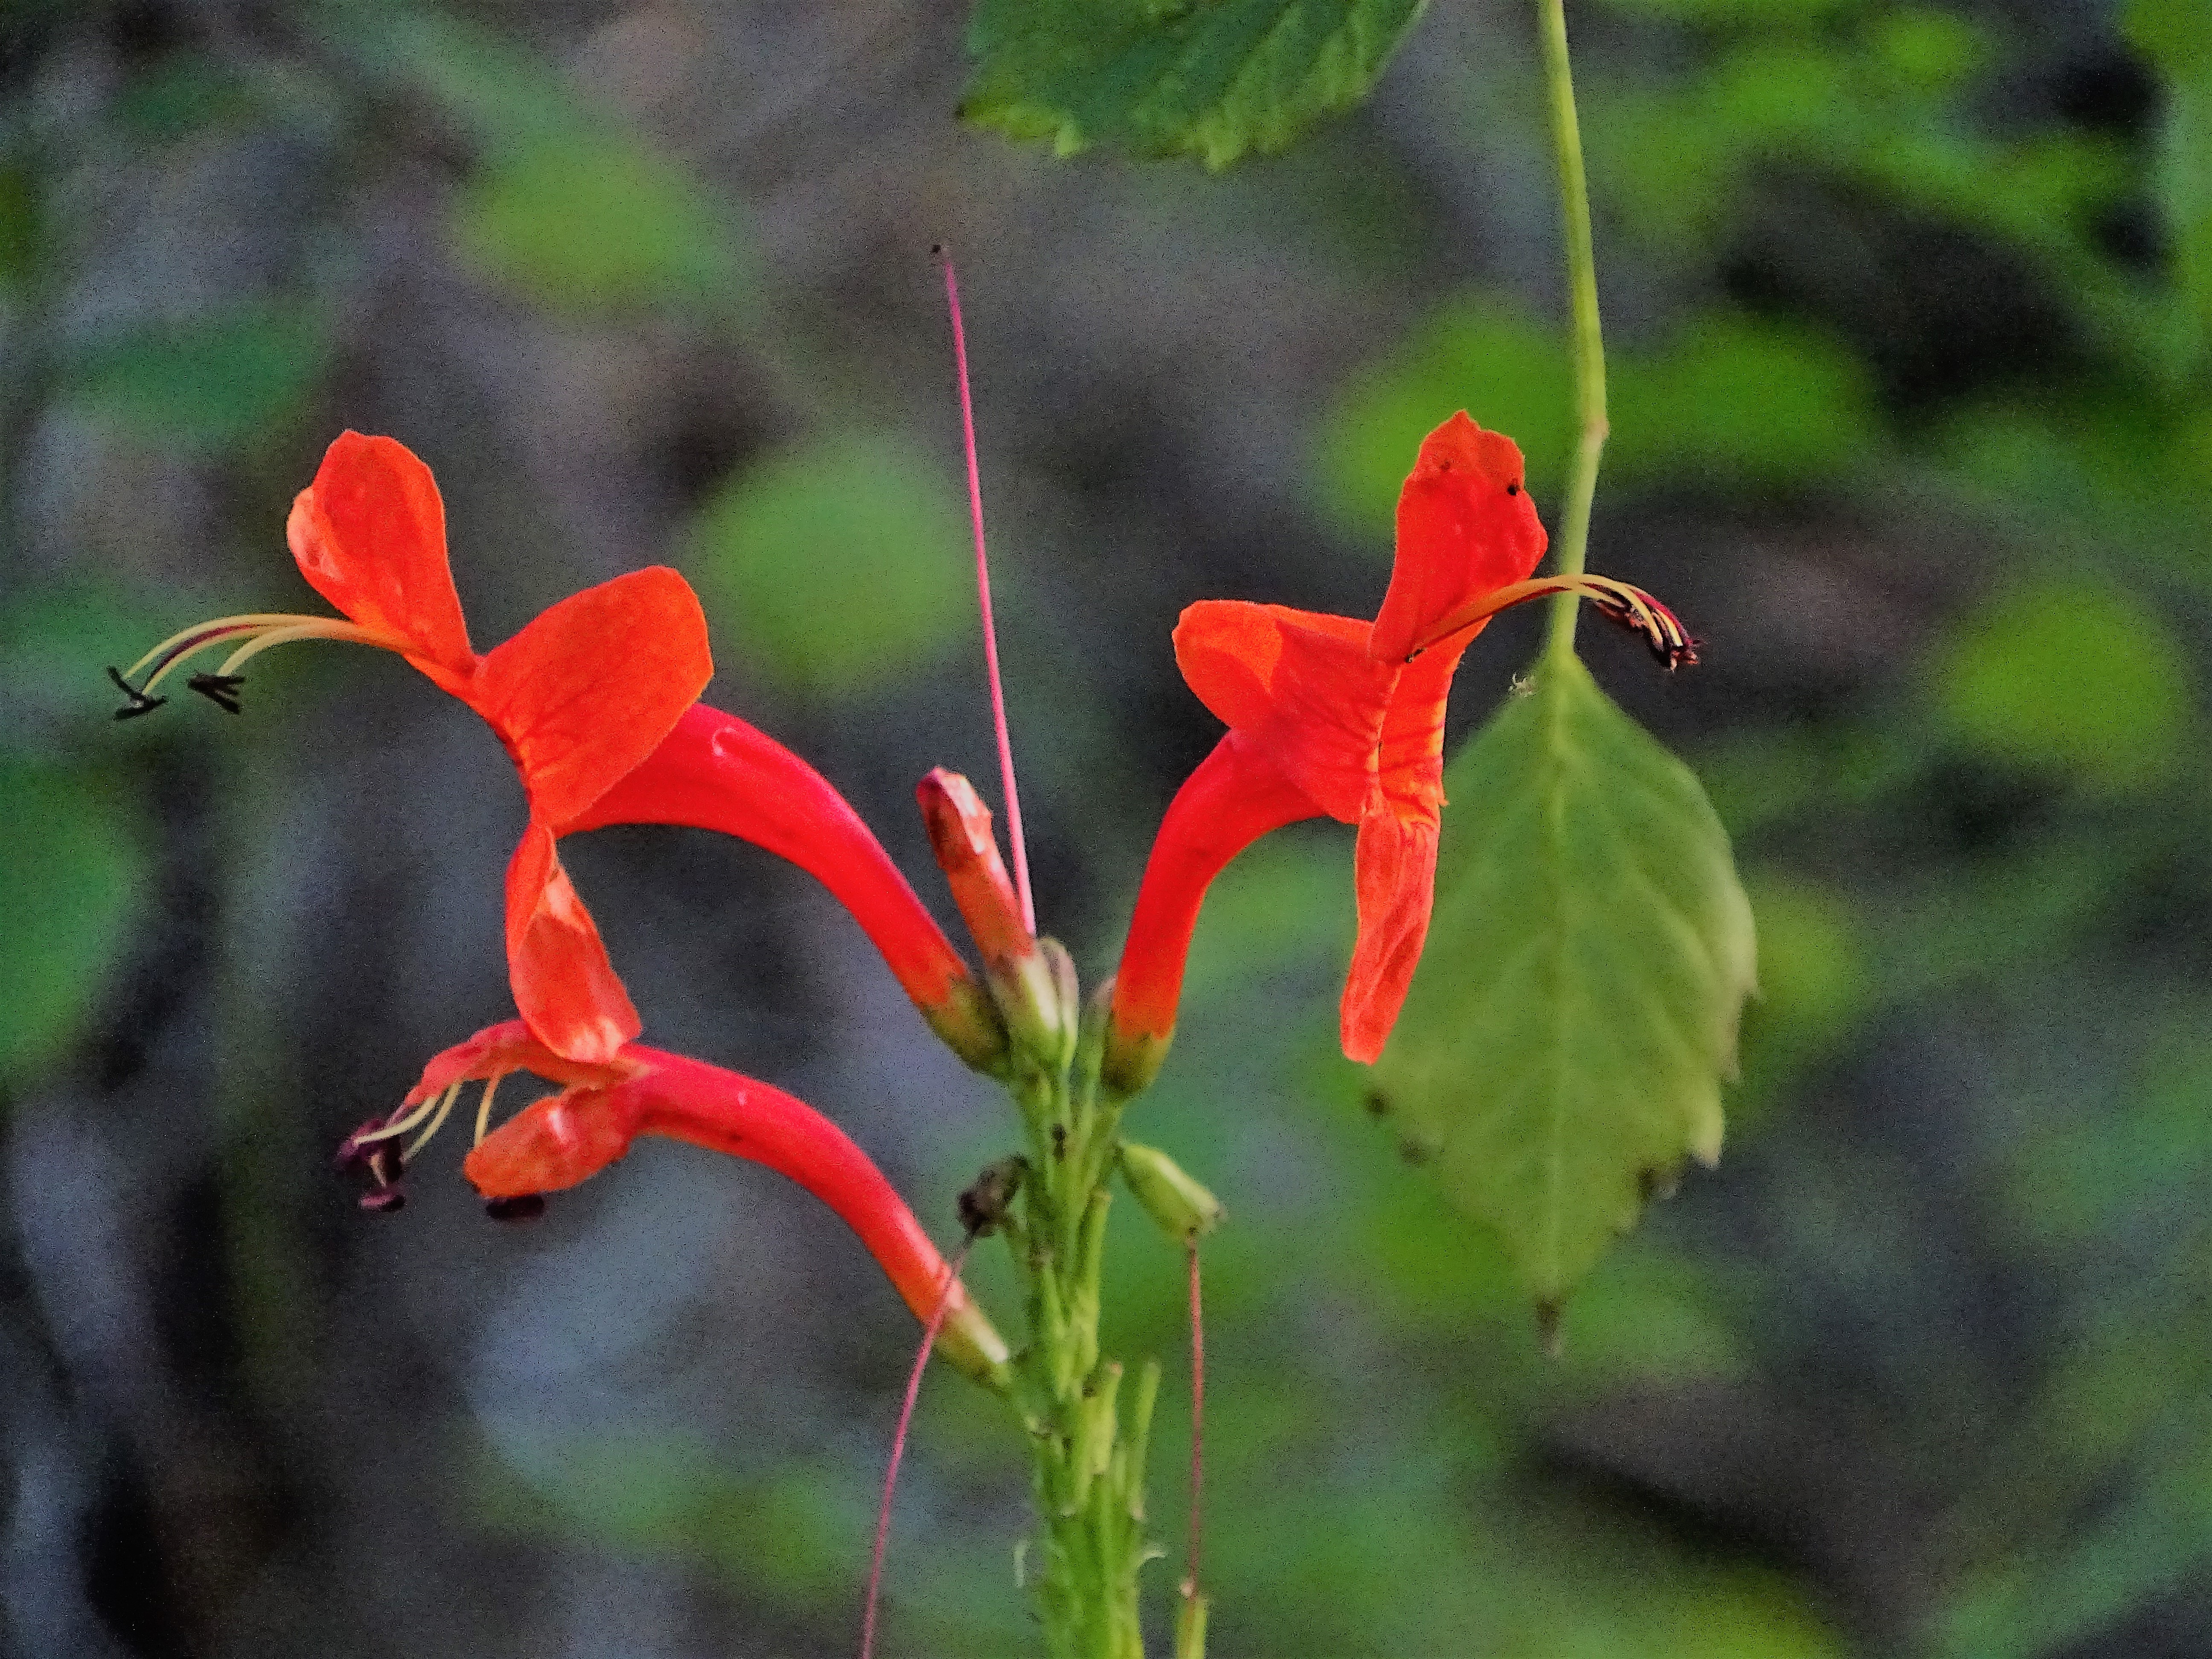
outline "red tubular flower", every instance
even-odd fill
[[[1172,800],[1150,856],[1117,977],[1104,1066],[1107,1082],[1127,1093],[1151,1081],[1172,1037],[1188,945],[1206,890],[1222,868],[1258,836],[1300,818],[1326,815],[1358,826],[1355,866],[1359,930],[1340,1008],[1341,1046],[1352,1059],[1371,1062],[1381,1052],[1408,988],[1429,924],[1443,793],[1442,744],[1446,696],[1461,654],[1494,611],[1546,592],[1583,592],[1609,616],[1644,633],[1669,663],[1695,657],[1673,615],[1640,592],[1599,577],[1528,579],[1547,541],[1524,486],[1522,455],[1510,439],[1480,428],[1462,411],[1426,437],[1398,501],[1395,565],[1381,611],[1374,623],[1238,601],[1200,601],[1184,611],[1174,635],[1177,663],[1191,688],[1231,729]]]
[[[605,1060],[579,1061],[551,1050],[520,1020],[487,1028],[431,1060],[393,1121],[372,1133],[380,1142],[413,1127],[404,1114],[440,1122],[467,1082],[486,1084],[477,1143],[463,1164],[465,1175],[488,1200],[509,1203],[575,1186],[622,1157],[640,1135],[660,1135],[750,1160],[784,1175],[826,1203],[858,1236],[918,1320],[929,1320],[941,1295],[950,1297],[938,1350],[969,1375],[994,1386],[1001,1382],[1009,1350],[988,1318],[950,1274],[948,1265],[910,1210],[866,1155],[830,1121],[789,1095],[763,1083],[692,1059],[629,1042]],[[560,1092],[535,1102],[488,1136],[481,1130],[499,1080],[520,1071],[562,1085]]]
[[[943,1039],[970,1065],[989,1071],[1005,1054],[1006,1038],[999,1017],[955,949],[875,836],[839,793],[807,763],[744,721],[703,704],[689,709],[656,750],[568,825],[574,831],[619,823],[669,823],[718,830],[757,844],[815,875],[859,921],[912,1000]]]
[[[703,613],[684,579],[665,567],[636,571],[559,602],[485,657],[472,652],[447,561],[442,504],[428,468],[397,441],[347,432],[331,446],[313,484],[295,500],[287,538],[303,575],[346,619],[269,614],[224,618],[186,630],[151,652],[132,672],[151,671],[137,690],[115,676],[131,699],[125,717],[160,706],[152,689],[187,658],[220,643],[234,647],[217,673],[194,675],[191,686],[235,714],[242,664],[270,646],[308,638],[343,640],[393,650],[489,723],[516,765],[529,799],[530,821],[507,871],[506,933],[513,986],[520,1012],[550,1049],[573,1062],[605,1061],[641,1029],[636,1012],[609,963],[596,927],[560,864],[553,844],[617,780],[655,750],[712,676]]]

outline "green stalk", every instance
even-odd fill
[[[1585,568],[1591,509],[1601,454],[1607,434],[1604,359],[1588,191],[1572,84],[1563,0],[1538,0],[1545,78],[1560,184],[1563,222],[1571,308],[1578,441],[1558,538],[1556,570],[1578,575]],[[1547,647],[1551,653],[1571,653],[1580,600],[1571,593],[1554,599]]]
[[[1029,1342],[1017,1358],[1018,1394],[1033,1457],[1033,1493],[1042,1533],[1036,1600],[1051,1659],[1144,1659],[1138,1596],[1139,1570],[1150,1554],[1145,1536],[1144,1455],[1159,1372],[1149,1364],[1125,1392],[1122,1364],[1098,1352],[1106,1222],[1121,1102],[1096,1088],[1098,1044],[1084,1044],[1073,1067],[1048,1073],[1030,1054],[1013,1089],[1026,1124],[1030,1170],[1018,1194],[1018,1224],[1006,1230],[1029,1291]]]

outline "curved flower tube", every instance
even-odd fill
[[[397,441],[347,431],[329,447],[313,483],[295,500],[287,540],[304,576],[344,617],[278,615],[234,616],[191,628],[156,647],[130,672],[147,675],[137,687],[113,675],[131,700],[118,718],[160,707],[153,690],[190,658],[221,644],[233,647],[216,672],[193,675],[189,686],[235,714],[242,665],[263,650],[299,639],[336,639],[392,650],[486,720],[514,761],[528,796],[530,820],[507,872],[506,932],[512,982],[520,1012],[550,1050],[572,1061],[605,1061],[642,1027],[553,845],[606,790],[656,749],[712,677],[705,623],[696,598],[678,572],[658,566],[617,578],[556,604],[487,656],[472,651],[448,563],[441,499],[428,467]]]
[[[575,1186],[622,1158],[640,1135],[660,1135],[758,1163],[785,1176],[827,1204],[858,1236],[917,1319],[927,1322],[943,1296],[949,1302],[937,1349],[962,1370],[992,1387],[1003,1386],[1009,1349],[991,1322],[969,1296],[914,1214],[866,1154],[831,1121],[799,1100],[766,1084],[687,1057],[629,1042],[603,1060],[580,1061],[556,1053],[518,1019],[487,1028],[434,1058],[391,1121],[367,1127],[346,1142],[340,1162],[365,1169],[375,1182],[366,1207],[393,1207],[400,1167],[443,1122],[466,1083],[484,1083],[476,1143],[463,1171],[498,1213],[521,1213],[540,1194]],[[502,1079],[521,1071],[562,1085],[486,1134],[492,1095]],[[428,1121],[403,1157],[387,1150]]]
[[[746,840],[807,870],[854,915],[923,1016],[949,1046],[970,1065],[988,1071],[1003,1058],[1006,1040],[999,1015],[959,955],[872,831],[840,793],[806,762],[745,721],[718,709],[695,703],[652,753],[568,826],[574,832],[618,823],[666,823],[716,830]]]
[[[1524,488],[1522,454],[1510,438],[1481,429],[1462,410],[1427,435],[1400,497],[1393,579],[1374,622],[1237,601],[1201,601],[1183,611],[1174,636],[1177,664],[1192,690],[1231,729],[1171,801],[1147,863],[1115,988],[1104,1061],[1105,1081],[1126,1094],[1149,1084],[1171,1042],[1189,942],[1206,888],[1227,863],[1259,836],[1296,820],[1325,815],[1358,826],[1354,866],[1359,930],[1340,1006],[1340,1039],[1346,1055],[1368,1063],[1378,1057],[1403,1001],[1428,930],[1443,796],[1442,741],[1447,692],[1462,653],[1495,610],[1550,592],[1583,592],[1607,615],[1644,634],[1667,661],[1695,660],[1693,647],[1669,611],[1640,591],[1598,577],[1528,580],[1547,538]]]

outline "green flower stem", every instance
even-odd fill
[[[1106,1228],[1122,1101],[1097,1088],[1097,1042],[1086,1042],[1071,1067],[1050,1071],[1025,1056],[1011,1086],[1026,1129],[1028,1167],[1005,1231],[1026,1292],[1029,1343],[1016,1357],[1016,1391],[1033,1458],[1033,1492],[1042,1532],[1036,1598],[1051,1659],[1144,1659],[1137,1591],[1139,1568],[1153,1553],[1145,1537],[1144,1471],[1159,1367],[1148,1362],[1127,1389],[1122,1364],[1099,1354]]]
[[[1538,0],[1545,77],[1559,176],[1566,259],[1571,301],[1578,441],[1556,547],[1558,572],[1579,575],[1585,567],[1591,508],[1601,453],[1608,432],[1606,408],[1605,367],[1588,191],[1571,77],[1563,0]],[[1580,601],[1574,594],[1563,594],[1554,601],[1547,645],[1549,652],[1571,653]]]

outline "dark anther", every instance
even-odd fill
[[[933,242],[930,252],[933,257],[942,258],[945,252],[945,245],[942,241]]]
[[[1012,1155],[985,1167],[973,1183],[958,1198],[958,1214],[964,1232],[970,1240],[990,1236],[1005,1219],[1029,1166],[1019,1155]]]
[[[1648,610],[1637,610],[1626,600],[1613,597],[1593,595],[1589,602],[1603,617],[1643,638],[1656,660],[1670,672],[1698,663],[1698,641],[1691,636],[1671,611],[1645,595]]]
[[[1505,493],[1510,496],[1516,496],[1520,492],[1521,486],[1516,481],[1507,483]]]
[[[192,676],[187,683],[190,690],[203,696],[228,713],[237,714],[241,711],[238,693],[243,683],[243,676],[204,673]]]
[[[544,1194],[532,1194],[494,1198],[484,1200],[484,1210],[489,1218],[500,1222],[529,1222],[540,1218],[545,1212],[546,1201]]]
[[[1055,1122],[1052,1127],[1053,1155],[1055,1160],[1065,1158],[1068,1131],[1064,1124]]]
[[[391,1213],[404,1206],[406,1196],[401,1182],[404,1170],[402,1137],[374,1135],[386,1127],[386,1118],[371,1119],[342,1143],[334,1161],[340,1171],[365,1176],[372,1184],[358,1200],[362,1209],[376,1213]]]
[[[154,697],[131,685],[118,669],[112,665],[105,670],[113,684],[126,698],[125,705],[115,712],[114,718],[118,720],[127,720],[152,712],[166,704],[167,698]]]

